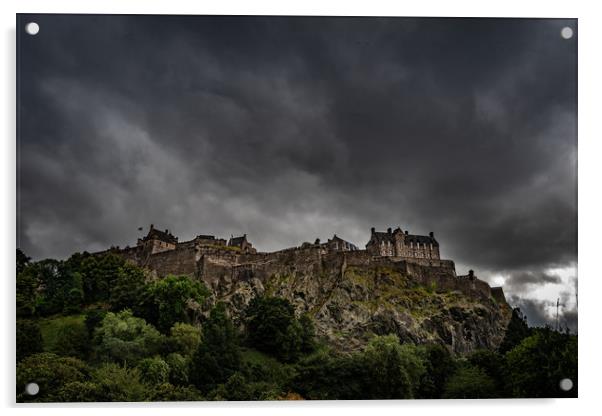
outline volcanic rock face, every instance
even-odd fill
[[[220,258],[204,257],[199,262],[199,275],[212,291],[211,303],[225,301],[234,320],[238,324],[246,306],[255,295],[268,295],[286,298],[293,304],[298,314],[307,313],[313,318],[318,336],[339,350],[350,351],[360,349],[373,335],[396,334],[402,342],[445,344],[455,353],[465,354],[480,348],[495,348],[501,343],[512,311],[505,301],[495,300],[487,283],[456,276],[453,265],[435,266],[417,265],[398,259],[374,259],[361,254],[339,253],[323,254],[314,250],[284,252],[247,262],[243,257],[237,259],[234,266]]]

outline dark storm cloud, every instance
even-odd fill
[[[504,286],[509,289],[514,293],[524,291],[529,286],[539,285],[551,283],[554,284],[558,284],[562,282],[561,278],[559,276],[548,273],[544,271],[521,271],[513,274],[504,282]]]
[[[154,223],[186,239],[203,232],[225,236],[246,232],[261,250],[273,250],[337,234],[363,247],[371,227],[399,226],[417,233],[436,232],[444,256],[476,270],[481,278],[503,271],[514,275],[508,284],[516,291],[551,282],[547,269],[576,263],[576,39],[562,40],[559,30],[568,25],[576,29],[576,20],[228,17],[84,16],[45,15],[21,17],[21,24],[34,18],[42,27],[38,36],[20,36],[20,177],[19,244],[30,256],[66,256],[76,250],[94,250],[136,242],[137,227]]]

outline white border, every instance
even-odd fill
[[[2,352],[1,403],[10,413],[29,414],[42,411],[46,415],[82,414],[81,406],[59,406],[15,407],[14,402],[14,275],[15,219],[15,13],[120,13],[149,14],[226,14],[412,16],[562,17],[579,18],[579,284],[580,304],[579,325],[580,347],[579,400],[421,401],[383,402],[226,403],[176,404],[104,404],[87,406],[86,413],[102,415],[142,412],[147,415],[161,414],[171,407],[180,415],[206,413],[261,415],[285,413],[295,415],[311,413],[326,414],[339,409],[350,415],[364,415],[374,407],[379,413],[397,415],[401,412],[427,414],[463,415],[495,415],[522,414],[526,411],[547,414],[583,414],[596,412],[601,374],[600,361],[601,331],[599,299],[602,294],[600,283],[602,275],[598,259],[601,235],[600,218],[601,208],[600,185],[602,158],[599,121],[602,109],[598,102],[602,96],[601,84],[602,16],[594,1],[522,1],[509,0],[496,2],[459,0],[447,1],[398,2],[373,0],[353,3],[349,1],[305,0],[294,3],[261,0],[212,2],[107,0],[103,1],[24,0],[17,2],[1,2],[3,31],[2,97],[0,114],[3,136],[1,142],[2,168],[1,194],[4,198],[1,229],[3,234],[0,256],[2,266]]]

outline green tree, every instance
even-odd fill
[[[73,314],[81,311],[84,300],[83,283],[81,274],[70,270],[66,268],[66,274],[68,281],[64,296],[63,313],[66,314]]]
[[[289,384],[289,390],[300,393],[302,397],[317,400],[357,400],[373,398],[370,386],[373,376],[370,362],[366,358],[365,353],[355,353],[351,355],[342,355],[323,350],[303,358],[296,364],[292,379]]]
[[[504,354],[520,344],[522,340],[530,336],[531,335],[531,331],[527,324],[526,318],[521,312],[520,308],[514,308],[512,311],[512,315],[501,344],[498,351],[502,354]]]
[[[167,355],[165,360],[169,367],[169,382],[174,385],[181,386],[187,386],[189,383],[189,377],[188,372],[189,364],[189,360],[177,353],[171,353]]]
[[[25,255],[25,254],[21,249],[17,248],[16,251],[16,271],[17,275],[23,271],[30,263],[31,258]]]
[[[160,384],[168,382],[170,371],[169,365],[161,357],[156,356],[151,358],[144,358],[138,363],[137,367],[140,372],[141,378],[143,382],[152,385]]]
[[[205,400],[200,391],[191,386],[175,386],[169,383],[163,383],[152,388],[148,393],[147,400],[155,402],[164,401],[201,401]]]
[[[507,382],[505,378],[504,370],[505,361],[503,356],[497,352],[484,349],[479,349],[472,353],[468,358],[468,362],[472,365],[481,369],[494,381],[497,393],[497,397],[505,397],[509,395],[507,391]]]
[[[191,323],[195,320],[196,308],[193,306],[201,304],[209,294],[208,290],[202,282],[190,279],[188,276],[177,276],[169,275],[163,279],[156,281],[151,284],[147,285],[144,303],[143,316],[150,322],[156,325],[162,333],[167,333],[172,326],[177,322]]]
[[[164,341],[162,335],[153,327],[140,318],[134,317],[130,310],[125,310],[116,314],[111,312],[107,313],[101,324],[95,331],[95,337],[97,346],[96,351],[100,360],[111,361],[116,361],[124,364],[135,364],[143,358],[157,354],[162,347]]]
[[[39,325],[36,321],[26,320],[17,320],[16,327],[16,349],[17,361],[20,361],[29,356],[43,351],[43,340]]]
[[[122,367],[115,363],[105,363],[93,372],[91,381],[98,387],[97,391],[98,401],[117,402],[142,401],[146,398],[148,387],[141,382],[139,370],[135,368]]]
[[[213,400],[243,401],[253,400],[254,398],[253,392],[251,387],[245,378],[243,374],[239,372],[236,372],[230,376],[225,384],[221,385],[214,391],[211,394]]]
[[[50,401],[55,402],[100,402],[105,400],[100,386],[90,381],[76,381],[67,383],[60,388],[59,388],[57,392],[51,395]]]
[[[21,402],[26,401],[39,401],[41,402],[50,401],[53,395],[67,383],[79,381],[82,382],[86,380],[88,373],[87,365],[83,361],[70,357],[61,357],[55,354],[49,353],[38,353],[25,358],[18,363],[16,373],[17,384],[16,388],[17,394],[17,401]],[[35,396],[28,396],[25,392],[25,385],[33,382],[37,383],[40,388],[39,394]]]
[[[112,311],[119,311],[125,309],[137,310],[142,302],[145,288],[146,288],[144,271],[142,269],[129,263],[125,263],[117,269],[117,273],[113,281],[109,290],[109,301]]]
[[[298,359],[302,352],[308,352],[314,349],[313,340],[314,333],[312,321],[307,316],[303,317],[301,322],[295,318],[294,309],[288,300],[276,297],[255,297],[251,301],[245,311],[245,323],[247,331],[247,342],[256,349],[272,355],[283,361],[288,362]]]
[[[169,340],[173,351],[178,352],[184,356],[192,356],[197,349],[201,341],[201,330],[197,327],[193,325],[177,322],[171,327]]]
[[[554,331],[549,328],[534,329],[534,334],[526,338],[517,346],[506,354],[506,370],[509,387],[514,397],[527,398],[570,397],[577,397],[577,336]],[[567,393],[559,388],[560,379],[570,378],[575,386]]]
[[[16,308],[17,316],[22,317],[29,317],[35,315],[39,300],[39,296],[38,289],[40,285],[37,275],[35,267],[30,267],[22,266],[23,268],[17,273],[16,282]],[[21,269],[18,265],[17,270]]]
[[[392,399],[413,398],[419,386],[419,381],[425,372],[425,366],[414,345],[400,344],[397,336],[393,335],[373,337],[366,348],[365,354],[371,374],[370,383],[367,387],[371,393],[371,398],[378,399]]]
[[[84,299],[87,304],[108,301],[110,297],[110,292],[114,282],[118,275],[120,270],[125,264],[125,260],[121,257],[113,253],[109,253],[104,255],[91,256],[87,256],[79,260],[79,270],[83,279]],[[75,259],[72,263],[77,264]]]
[[[299,319],[300,324],[302,329],[301,334],[301,352],[305,354],[310,353],[314,351],[316,347],[315,334],[315,329],[313,321],[311,317],[307,314],[302,314]]]
[[[84,360],[88,357],[90,350],[90,340],[87,328],[83,322],[69,321],[64,323],[58,328],[56,336],[56,341],[53,347],[52,352],[62,356],[72,356]]]
[[[103,309],[95,308],[97,309],[92,309],[87,312],[85,316],[85,324],[89,335],[92,339],[95,330],[102,322],[107,313],[107,311]]]
[[[31,264],[23,273],[33,273],[32,278],[39,282],[39,287],[43,288],[40,298],[36,303],[36,308],[41,314],[46,315],[58,313],[71,313],[78,312],[81,308],[83,300],[83,292],[82,279],[79,273],[74,271],[64,263],[56,260],[48,259]]]
[[[209,318],[203,326],[202,335],[202,341],[192,359],[189,374],[191,382],[202,391],[209,391],[218,384],[224,382],[237,371],[241,369],[241,356],[236,332],[232,323],[227,314],[223,303],[218,303],[211,311]]]
[[[422,348],[422,354],[424,361],[426,370],[421,379],[417,397],[424,399],[437,399],[442,397],[445,384],[449,376],[455,372],[456,368],[456,364],[450,352],[445,346],[437,344],[431,344]]]
[[[490,377],[481,369],[474,366],[466,365],[460,367],[449,379],[446,384],[444,389],[443,398],[448,399],[475,399],[492,398],[497,397],[496,389],[494,380]]]

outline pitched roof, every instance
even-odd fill
[[[244,236],[237,237],[233,237],[229,240],[228,245],[229,246],[242,246],[243,243],[246,239],[246,235],[242,235]]]
[[[434,246],[438,246],[438,242],[436,241],[434,237],[427,236],[417,235],[404,234],[404,240],[408,243],[433,244]],[[376,243],[387,242],[395,243],[395,234],[401,232],[401,230],[396,228],[392,233],[384,232],[380,232],[376,231],[372,233],[372,238]]]
[[[171,243],[176,244],[178,240],[176,237],[175,237],[170,233],[159,230],[155,228],[150,228],[149,232],[145,238],[144,239],[146,240],[154,238],[156,238],[162,241]]]
[[[339,242],[343,243],[349,250],[359,250],[359,248],[355,245],[339,237],[335,234],[332,239],[329,239],[328,242],[336,241]]]
[[[215,236],[211,235],[197,235],[196,238],[199,239],[211,240],[215,240]]]

